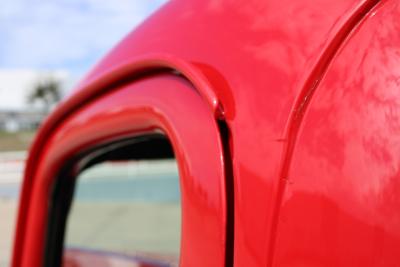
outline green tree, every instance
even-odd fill
[[[28,102],[31,104],[39,103],[42,107],[44,112],[47,113],[50,111],[53,106],[61,100],[61,85],[59,81],[51,77],[49,78],[43,79],[36,84],[33,89],[28,96]]]

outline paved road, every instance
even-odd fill
[[[69,230],[67,237],[67,243],[73,246],[87,247],[98,249],[107,249],[122,252],[149,252],[165,254],[173,254],[179,249],[180,233],[180,210],[179,199],[174,196],[179,193],[176,167],[174,161],[151,162],[106,164],[92,169],[82,175],[81,179],[85,182],[77,192],[76,197],[78,198],[71,212]],[[0,267],[9,267],[17,208],[17,198],[24,166],[26,152],[0,153]],[[98,196],[113,190],[118,194],[108,194],[108,199],[99,199]],[[135,190],[125,191],[124,186]],[[95,192],[88,190],[93,188]]]
[[[1,235],[0,242],[0,267],[8,267],[11,254],[12,240],[13,240],[15,221],[16,215],[17,205],[15,200],[10,200],[0,199],[0,237]]]
[[[1,152],[0,155],[0,237],[0,267],[8,267],[10,263],[11,250],[17,209],[17,197],[22,177],[26,155],[26,152],[22,151],[16,152]]]

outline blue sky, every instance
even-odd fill
[[[74,76],[81,76],[109,50],[114,45],[132,29],[163,4],[167,0],[6,0],[1,2],[0,15],[0,69],[35,69],[44,70],[61,69],[66,70]]]

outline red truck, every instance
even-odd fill
[[[167,266],[169,261],[150,257],[126,257],[122,264],[108,259],[122,255],[97,253],[92,251],[64,249],[64,233],[76,178],[84,170],[105,160],[151,159],[175,157],[179,169],[181,208],[182,213],[179,266],[365,266],[400,266],[400,2],[395,0],[249,0],[245,1],[179,0],[169,2],[123,40],[87,75],[70,97],[61,103],[42,126],[31,149],[22,188],[12,267],[31,267],[84,266]],[[110,151],[117,151],[116,158],[110,157]]]

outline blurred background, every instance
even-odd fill
[[[7,0],[1,2],[0,16],[0,176],[0,267],[9,265],[19,189],[27,151],[36,131],[46,116],[55,108],[57,104],[98,60],[131,30],[162,5],[167,0],[118,0],[114,1],[104,0]]]

